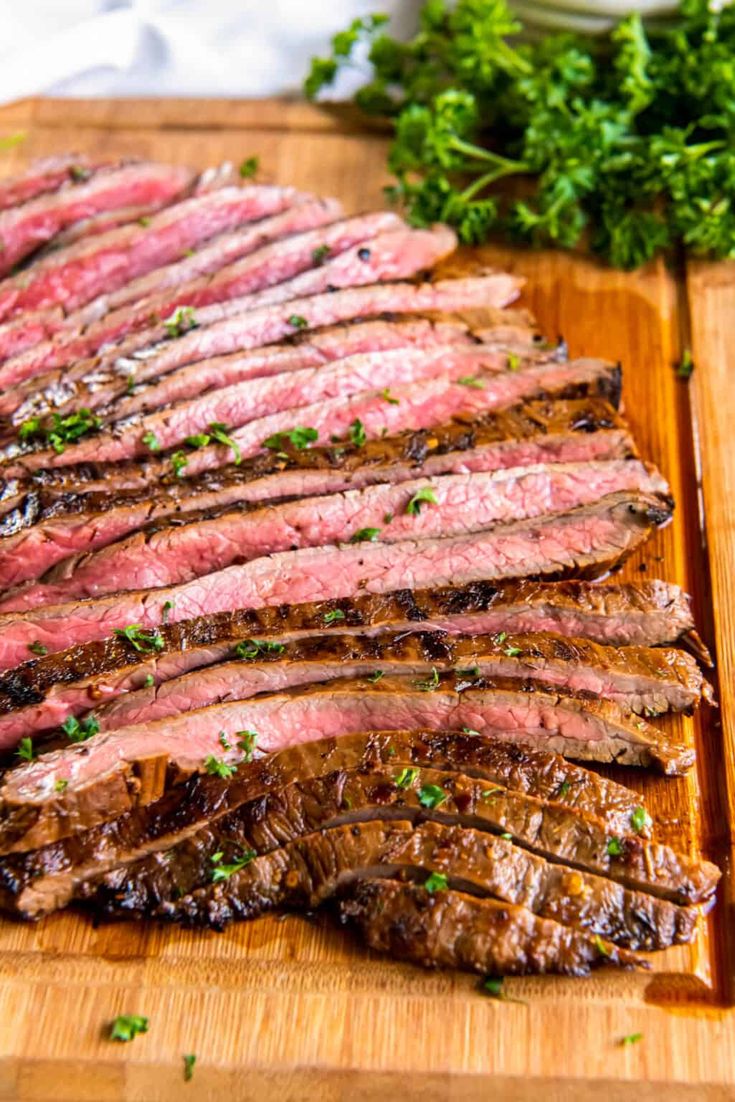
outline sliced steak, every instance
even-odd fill
[[[103,345],[120,339],[127,333],[150,325],[154,308],[146,303],[151,297],[149,293],[148,298],[110,314],[110,296],[97,297],[87,306],[63,318],[59,312],[37,316],[40,325],[34,335],[28,315],[0,329],[7,355],[15,355],[14,363],[5,365],[7,371],[27,381],[6,390],[0,402],[0,412],[7,415],[21,407],[14,420],[17,424],[25,419],[24,398],[28,393],[33,404],[33,388],[39,373],[73,364],[96,353]],[[253,223],[247,222],[232,237],[229,252],[243,258],[285,235],[333,222],[340,216],[341,208],[335,200],[309,200],[303,199],[279,213]],[[193,256],[163,268],[156,268],[149,275],[126,284],[125,291],[160,275],[163,286],[168,268],[176,269],[193,264],[199,254],[195,251]],[[158,317],[169,318],[181,303],[172,288],[170,308]],[[207,245],[203,252],[218,251],[216,245]],[[8,348],[12,331],[14,344],[11,352]],[[27,349],[22,356],[19,340]],[[252,204],[243,212],[252,213]]]
[[[307,368],[241,382],[142,417],[136,415],[64,448],[61,454],[44,446],[29,454],[29,447],[13,443],[0,451],[0,456],[10,460],[18,458],[26,470],[41,466],[65,466],[85,462],[96,455],[103,463],[150,455],[152,446],[155,451],[174,449],[215,423],[228,425],[228,431],[283,411],[289,412],[321,402],[360,393],[397,388],[421,381],[438,378],[449,380],[472,378],[480,388],[486,375],[505,373],[511,352],[491,344],[450,344],[428,348],[412,347],[357,354],[320,367]],[[524,369],[556,363],[552,353],[529,349],[521,362]],[[514,372],[510,389],[520,389]],[[263,437],[250,452],[262,451]]]
[[[349,634],[369,637],[419,631],[497,635],[527,632],[553,632],[570,639],[580,635],[613,648],[687,640],[693,627],[688,598],[678,587],[658,581],[626,585],[594,585],[584,582],[540,583],[525,581],[500,584],[476,583],[461,587],[418,591],[402,590],[380,596],[362,595],[352,600],[230,611],[159,626],[158,648],[140,651],[118,635],[31,660],[0,676],[0,741],[7,747],[32,731],[60,725],[69,714],[80,715],[145,686],[150,678],[157,687],[171,679],[230,658],[236,646],[253,638],[285,644],[312,636]],[[671,664],[682,670],[682,682],[697,675],[686,672],[672,655]],[[627,656],[623,653],[618,667],[611,658],[607,669],[623,667]],[[657,661],[647,650],[646,661]]]
[[[413,478],[420,472],[429,478],[441,475],[494,470],[544,463],[620,460],[634,457],[635,447],[619,416],[603,398],[585,401],[530,403],[469,421],[458,419],[429,431],[408,432],[361,443],[360,424],[353,425],[346,440],[330,446],[300,449],[284,441],[285,451],[266,453],[191,480],[168,476],[157,489],[85,492],[45,487],[46,472],[40,472],[38,489],[34,482],[0,518],[0,586],[8,587],[38,576],[69,555],[95,550],[155,521],[235,505],[259,503],[271,499],[333,493],[383,482],[394,484]],[[104,484],[104,468],[87,471],[97,484]],[[78,468],[66,472],[70,479]]]
[[[229,445],[208,444],[188,453],[177,449],[175,462],[171,455],[147,461],[145,466],[128,464],[114,468],[108,481],[109,488],[130,488],[159,480],[171,471],[188,476],[225,465],[238,456],[248,458],[262,451],[265,440],[292,431],[295,426],[309,426],[321,440],[346,436],[357,419],[362,423],[366,437],[371,439],[408,430],[432,428],[461,415],[469,419],[532,399],[602,397],[616,403],[620,387],[620,369],[603,361],[584,359],[561,365],[555,361],[518,372],[476,369],[471,386],[462,375],[454,380],[445,375],[389,388],[363,390],[292,407],[251,420],[231,432]],[[104,437],[88,436],[58,454],[52,451],[30,452],[19,444],[7,450],[22,453],[6,459],[0,470],[5,479],[21,478],[44,466],[49,469],[97,459],[107,462],[139,450],[142,443],[133,434],[117,437],[108,432]],[[262,393],[265,385],[289,392],[303,373],[295,372],[282,378],[278,376],[244,385],[244,389]],[[312,369],[321,373],[342,372],[340,361],[328,368]],[[382,362],[393,355],[389,351],[380,357]],[[222,393],[214,392],[220,402]]]
[[[277,909],[312,911],[359,878],[407,877],[422,884],[433,871],[445,876],[449,885],[482,897],[487,895],[634,950],[660,948],[694,939],[698,912],[620,886],[599,876],[553,864],[511,842],[478,830],[429,821],[415,826],[409,821],[377,821],[331,827],[296,839],[263,854],[251,846],[236,849],[231,838],[223,838],[220,859],[208,862],[206,881],[212,880],[213,868],[236,871],[178,900],[171,896],[154,914],[192,926],[224,929],[232,920],[250,920]],[[181,858],[177,851],[168,860],[174,867]]]
[[[4,293],[0,290],[0,316],[17,315],[24,310],[40,310],[60,304],[66,313],[79,308],[106,291],[122,286],[126,281],[179,257],[187,248],[241,222],[248,217],[252,220],[275,214],[303,198],[294,189],[252,186],[245,188],[225,188],[185,200],[154,216],[148,225],[127,225],[76,244],[32,271],[25,285],[16,280]],[[58,363],[53,350],[44,348],[37,355],[17,356],[0,367],[0,382],[5,388]],[[22,315],[14,326],[4,328],[0,353],[6,353],[5,342],[11,341],[14,351],[18,348],[18,331],[27,322]],[[62,357],[62,365],[71,361]]]
[[[285,644],[250,639],[230,654],[234,660],[217,663],[156,685],[146,686],[103,703],[92,712],[103,731],[170,716],[223,701],[244,699],[253,695],[341,677],[365,677],[371,680],[403,673],[426,678],[436,670],[462,669],[476,671],[481,678],[529,681],[596,699],[608,699],[638,714],[659,715],[671,710],[691,712],[703,696],[711,700],[711,688],[704,682],[696,660],[682,651],[669,649],[605,647],[586,641],[544,634],[516,635],[504,633],[488,636],[459,636],[419,633],[399,636],[385,635],[376,637],[321,635]],[[10,728],[12,714],[0,719],[0,733]],[[31,734],[35,728],[23,727],[18,733]],[[64,718],[54,708],[56,725]]]
[[[694,761],[694,752],[616,704],[567,695],[534,685],[494,679],[492,685],[464,672],[439,675],[437,670],[426,678],[384,677],[376,682],[346,679],[216,705],[99,734],[6,770],[0,788],[1,827],[7,837],[30,807],[49,805],[57,816],[74,804],[81,794],[135,783],[135,778],[157,761],[159,791],[150,790],[149,799],[157,798],[176,775],[204,769],[212,760],[233,768],[244,759],[243,734],[251,733],[263,753],[272,753],[300,743],[382,729],[476,730],[522,747],[560,751],[570,758],[654,767],[671,775],[685,771]],[[99,811],[100,817],[114,818],[114,804]]]
[[[548,752],[532,752],[479,735],[456,732],[371,732],[308,743],[241,765],[231,778],[223,779],[214,774],[196,773],[183,784],[172,786],[160,800],[161,779],[154,768],[142,771],[139,788],[114,783],[67,793],[62,807],[58,799],[32,803],[14,810],[5,822],[4,835],[8,850],[25,851],[6,857],[0,864],[3,906],[32,915],[64,905],[85,881],[175,845],[218,821],[238,815],[243,805],[266,798],[272,802],[285,786],[311,784],[322,777],[327,807],[337,802],[336,812],[345,812],[340,806],[345,784],[357,799],[363,777],[389,770],[385,796],[401,806],[400,816],[405,818],[407,797],[417,801],[416,786],[396,786],[395,777],[406,766],[415,781],[414,768],[447,770],[445,790],[453,791],[452,773],[480,779],[474,817],[494,815],[500,805],[481,796],[490,786],[509,789],[540,801],[563,802],[565,807],[602,822],[607,833],[627,838],[641,798],[630,790]],[[616,867],[621,857],[629,861],[637,848],[626,844],[621,854],[607,854],[609,867]],[[641,836],[649,835],[644,823]]]
[[[104,638],[112,629],[134,624],[156,632],[165,605],[174,621],[231,609],[352,597],[361,591],[387,593],[408,582],[416,588],[527,576],[560,577],[570,573],[598,575],[625,558],[649,536],[654,526],[669,521],[672,509],[665,499],[620,492],[562,515],[522,521],[480,534],[439,539],[407,540],[393,544],[365,543],[282,552],[175,586],[47,607],[19,616],[11,613],[0,616],[0,668],[7,669],[27,659],[29,646],[38,644],[53,653],[74,644]]]
[[[303,318],[307,323],[304,333],[341,322],[380,316],[389,311],[412,314],[434,311],[445,313],[474,308],[501,307],[510,303],[518,296],[521,281],[504,273],[494,273],[487,276],[420,284],[402,283],[353,288],[295,301],[285,310],[282,305],[250,310],[214,325],[213,319],[224,311],[222,306],[209,307],[197,314],[198,328],[173,341],[163,324],[146,334],[146,340],[162,342],[160,347],[142,348],[133,358],[125,353],[125,344],[96,360],[86,360],[66,370],[51,372],[38,377],[26,393],[27,397],[38,390],[40,408],[55,408],[73,403],[73,408],[98,409],[127,391],[131,375],[137,384],[160,377],[180,367],[224,354],[246,351],[289,338],[301,330],[288,322],[291,317]],[[424,266],[434,262],[433,254],[427,250]]]
[[[0,614],[127,590],[174,585],[273,553],[345,542],[377,541],[384,543],[464,535],[527,518],[562,512],[597,501],[603,496],[625,490],[664,495],[669,489],[660,475],[635,459],[600,463],[557,464],[411,480],[397,485],[386,484],[262,507],[193,514],[188,523],[182,524],[178,518],[152,525],[125,540],[91,554],[65,559],[40,582],[26,584],[0,597]]]
[[[42,195],[20,206],[0,212],[0,240],[3,246],[0,257],[0,276],[8,273],[23,258],[73,223],[100,213],[132,205],[147,204],[155,200],[170,200],[185,193],[193,181],[193,174],[183,167],[138,163],[107,172],[101,172],[48,195]],[[0,319],[25,305],[22,286],[11,284],[0,291]]]
[[[647,967],[645,960],[602,939],[546,918],[539,918],[527,909],[491,899],[481,899],[456,891],[429,892],[424,887],[392,880],[363,880],[339,906],[342,919],[356,925],[367,945],[372,949],[428,967],[448,967],[497,976],[555,973],[582,977],[601,965],[614,964],[624,968]]]
[[[104,163],[98,163],[89,159],[86,155],[67,154],[34,161],[21,175],[0,179],[0,211],[17,207],[44,194],[57,191],[62,187],[72,185],[75,177],[83,175],[87,179],[105,167]]]

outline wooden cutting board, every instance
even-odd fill
[[[624,568],[626,579],[660,576],[683,585],[694,594],[697,619],[718,660],[714,680],[721,708],[670,721],[699,748],[698,769],[687,779],[669,780],[618,769],[616,776],[642,791],[665,839],[717,860],[726,873],[715,910],[704,923],[697,945],[659,955],[649,976],[600,974],[586,981],[539,979],[508,981],[503,1002],[480,995],[475,978],[451,973],[429,973],[371,955],[326,919],[267,919],[217,935],[133,925],[94,928],[83,915],[62,914],[31,928],[0,920],[0,1098],[42,1102],[162,1102],[175,1099],[393,1099],[449,1100],[608,1099],[735,1099],[735,1017],[732,1006],[735,910],[730,872],[735,804],[735,453],[735,351],[730,328],[735,317],[735,266],[697,264],[675,274],[659,263],[633,275],[609,271],[581,257],[488,248],[482,258],[521,273],[529,279],[524,299],[549,337],[566,336],[573,354],[595,354],[624,363],[624,405],[643,453],[667,474],[677,501],[676,520]],[[106,155],[134,154],[198,166],[259,154],[263,178],[339,196],[351,211],[378,206],[385,178],[383,137],[360,131],[354,120],[295,103],[219,101],[45,101],[27,101],[0,110],[0,137],[23,130],[25,141],[0,156],[0,173],[12,173],[32,158],[70,149]],[[105,1028],[121,1012],[148,1015],[150,1031],[127,1046],[105,1040]],[[673,369],[685,348],[690,348],[697,368],[687,383]],[[194,1079],[183,1083],[183,1053],[197,1053]],[[623,1035],[642,1033],[639,1043],[622,1047]]]

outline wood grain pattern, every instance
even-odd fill
[[[371,1099],[474,1100],[494,1095],[508,1100],[647,1099],[735,1099],[735,1018],[731,1012],[734,910],[730,877],[697,945],[658,956],[652,977],[600,974],[587,981],[521,979],[507,984],[513,1002],[480,997],[472,977],[422,972],[372,956],[326,920],[265,920],[215,936],[131,924],[94,929],[81,915],[59,915],[33,928],[0,922],[0,1099],[132,1102],[177,1099]],[[735,800],[735,541],[735,455],[728,438],[735,416],[732,385],[735,355],[726,323],[735,316],[734,270],[724,267],[694,267],[686,283],[658,264],[634,275],[612,272],[576,256],[487,248],[482,258],[528,276],[525,301],[549,336],[567,336],[573,354],[592,353],[623,361],[625,406],[643,453],[665,471],[678,502],[675,520],[625,568],[625,577],[663,576],[692,590],[706,640],[717,647],[719,710],[671,720],[700,750],[696,776],[672,781],[619,770],[615,774],[644,792],[664,837],[693,852],[701,852],[730,868]],[[382,135],[357,131],[348,112],[326,113],[298,103],[218,101],[29,101],[0,110],[0,136],[23,129],[27,140],[3,156],[0,171],[12,172],[31,158],[67,149],[148,156],[200,165],[259,154],[265,178],[338,195],[351,210],[378,205],[386,178]],[[124,1046],[104,1040],[103,1028],[118,1012],[149,1015],[151,1032]],[[691,402],[699,429],[706,525],[700,524]],[[677,379],[673,366],[688,343],[698,366],[689,385]],[[199,1054],[193,1082],[183,1084],[182,1053]],[[619,1038],[634,1031],[645,1035],[638,1045],[621,1048]]]

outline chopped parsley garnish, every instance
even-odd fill
[[[289,325],[299,330],[307,328],[309,324],[306,318],[300,315],[292,314],[287,320]]]
[[[694,369],[694,364],[690,349],[685,349],[677,366],[676,373],[679,378],[685,380],[690,378]]]
[[[387,525],[393,522],[394,516],[393,512],[386,512],[383,517],[383,523]]]
[[[384,671],[379,669],[368,675],[367,680],[373,683],[376,683],[381,680],[384,676]]]
[[[148,1017],[133,1015],[120,1015],[113,1021],[110,1032],[110,1040],[122,1042],[130,1042],[139,1034],[148,1033],[149,1023]]]
[[[318,431],[311,427],[296,426],[295,428],[276,433],[263,441],[263,446],[271,450],[282,451],[285,446],[290,443],[295,449],[302,450],[318,440]]]
[[[54,785],[54,790],[58,793],[63,793],[68,786],[69,782],[67,779],[57,779]]]
[[[498,795],[503,795],[505,791],[504,789],[499,787],[483,790],[482,797],[485,799],[493,798]]]
[[[205,446],[210,443],[210,436],[205,433],[200,433],[196,434],[192,434],[185,437],[185,443],[192,448],[197,449]]]
[[[508,832],[502,832],[499,837],[504,840],[508,841],[512,840],[512,834]]]
[[[235,733],[238,740],[237,745],[239,749],[243,751],[243,761],[249,763],[252,759],[257,743],[257,732],[248,730],[242,730]]]
[[[20,740],[16,754],[22,760],[29,762],[34,759],[34,752],[32,740],[30,737],[24,737]]]
[[[147,674],[143,683],[143,686],[147,688],[154,686],[155,680],[151,673]]]
[[[339,609],[335,609],[324,614],[324,620],[325,624],[330,624],[345,620],[346,617],[344,612]]]
[[[432,487],[423,487],[415,492],[407,504],[405,512],[409,515],[418,515],[423,504],[438,504],[435,492]]]
[[[507,357],[507,366],[509,371],[516,372],[520,369],[521,363],[520,357],[514,353],[509,353]]]
[[[425,680],[420,680],[415,682],[415,687],[424,692],[434,691],[440,685],[440,679],[438,671],[436,667],[432,667],[432,672],[430,677]]]
[[[367,438],[364,426],[360,419],[356,418],[349,427],[347,434],[350,443],[357,447],[363,447]]]
[[[619,1042],[620,1046],[625,1047],[639,1043],[643,1037],[643,1032],[635,1032],[622,1037]]]
[[[488,976],[482,981],[481,990],[490,997],[497,998],[502,998],[504,981],[503,977]]]
[[[151,221],[150,216],[143,216],[138,219],[138,223],[141,227],[145,228],[149,226]]]
[[[145,629],[139,624],[132,624],[120,629],[114,629],[114,635],[126,641],[139,653],[148,653],[162,651],[165,645],[162,635],[157,631]]]
[[[412,786],[418,777],[420,770],[416,767],[405,767],[398,773],[394,779],[395,786],[400,789],[405,790]]]
[[[196,1054],[191,1053],[183,1055],[183,1061],[184,1065],[183,1072],[183,1077],[186,1082],[191,1081],[196,1061]]]
[[[463,733],[474,736],[480,736],[480,732],[467,726],[463,726],[462,729]]]
[[[639,806],[634,809],[631,815],[630,821],[632,827],[635,832],[640,834],[645,830],[651,827],[652,823],[651,817],[643,807]]]
[[[243,850],[240,858],[238,858],[230,864],[220,864],[222,853],[212,855],[211,860],[213,864],[212,873],[212,882],[217,883],[226,880],[231,876],[239,871],[251,862],[256,856],[255,850]]]
[[[207,426],[207,431],[190,435],[185,438],[185,443],[195,449],[207,446],[213,441],[220,443],[231,448],[233,452],[235,465],[239,465],[243,459],[238,443],[229,435],[226,424],[213,422]]]
[[[198,326],[193,306],[184,305],[176,308],[169,318],[165,319],[163,323],[168,335],[172,339],[178,338]]]
[[[158,451],[161,449],[161,445],[156,435],[153,431],[147,431],[142,438],[142,443],[152,452]]]
[[[458,668],[454,671],[457,676],[476,678],[480,676],[480,670],[479,665],[467,668]]]
[[[17,436],[22,443],[36,438],[43,440],[58,454],[63,454],[67,445],[75,442],[85,435],[98,430],[103,422],[86,407],[64,417],[54,412],[44,423],[40,417],[32,417],[20,424]]]
[[[136,377],[134,373],[130,373],[127,377],[126,382],[126,393],[131,396],[134,392],[136,384]]]
[[[617,857],[623,855],[624,851],[624,846],[620,838],[613,836],[607,841],[606,850],[607,854],[612,857]]]
[[[509,657],[516,657],[522,654],[522,648],[512,645],[510,645],[504,649],[504,654]]]
[[[429,784],[421,787],[418,792],[418,796],[420,804],[427,808],[432,809],[436,808],[446,801],[448,797],[444,790],[440,786]]]
[[[380,396],[389,404],[396,405],[400,404],[400,400],[394,397],[390,393],[390,388],[386,387],[380,392]]]
[[[330,252],[330,246],[326,244],[322,244],[313,250],[312,257],[314,264],[319,265],[323,263],[329,256]]]
[[[484,389],[485,384],[478,376],[464,376],[457,379],[458,384],[471,388],[478,389]]]
[[[84,182],[90,178],[91,174],[91,168],[80,165],[73,164],[68,167],[68,173],[72,181],[76,183]]]
[[[71,742],[77,743],[85,741],[92,736],[98,733],[100,729],[100,724],[96,717],[92,714],[80,720],[73,716],[69,716],[62,725],[62,729],[65,733]]]
[[[28,644],[27,649],[32,653],[38,656],[44,656],[48,654],[48,648],[39,641],[35,641]]]
[[[182,477],[182,473],[188,464],[188,458],[184,452],[179,450],[175,452],[171,455],[171,463],[175,477]]]
[[[350,540],[351,543],[374,542],[378,539],[381,529],[373,527],[368,527],[357,530],[351,537]]]
[[[238,658],[246,660],[251,660],[268,654],[279,655],[283,653],[285,649],[285,645],[274,641],[251,639],[247,639],[237,644],[234,649],[234,653]]]
[[[257,173],[259,169],[259,156],[250,156],[242,161],[239,167],[239,176],[243,179],[248,179],[254,177]]]
[[[220,744],[225,751],[229,751],[232,747],[230,742],[229,742],[225,731],[221,731],[218,737]]]
[[[561,785],[558,792],[558,796],[560,799],[564,799],[570,791],[571,786],[568,781],[564,781]]]
[[[594,940],[594,944],[599,954],[608,958],[612,955],[610,949],[599,935],[595,935]]]
[[[446,891],[448,887],[448,879],[446,875],[442,873],[434,871],[428,877],[424,883],[424,887],[428,892],[433,894],[437,892]]]
[[[228,779],[232,777],[235,772],[235,767],[218,758],[213,755],[209,755],[204,762],[207,773],[217,776],[223,779]]]
[[[170,613],[174,608],[174,602],[170,600],[167,600],[162,607],[162,624],[167,624],[169,620]]]
[[[507,632],[503,631],[491,637],[493,644],[499,646],[503,644],[507,638]]]

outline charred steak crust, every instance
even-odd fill
[[[57,898],[67,903],[77,883],[87,877],[132,861],[149,851],[169,848],[172,842],[264,795],[272,788],[341,770],[367,772],[383,766],[409,766],[445,768],[466,773],[543,800],[556,798],[563,788],[570,807],[599,816],[612,833],[625,834],[641,798],[636,793],[549,752],[528,750],[486,737],[453,732],[419,731],[363,734],[326,739],[285,750],[239,767],[231,780],[197,772],[183,784],[171,787],[157,802],[140,805],[124,785],[112,793],[118,818],[99,824],[97,804],[81,798],[69,812],[76,834],[66,832],[67,824],[40,806],[19,809],[14,831],[18,849],[33,851],[7,856],[0,863],[4,905],[13,910],[19,895],[31,885],[49,879]]]
[[[340,916],[357,927],[370,948],[429,967],[451,967],[489,975],[521,975],[531,973],[556,973],[580,976],[601,965],[612,964],[625,968],[648,967],[647,962],[629,951],[549,919],[539,918],[523,908],[490,899],[481,899],[456,891],[429,892],[424,887],[390,880],[360,881],[340,906]]]

